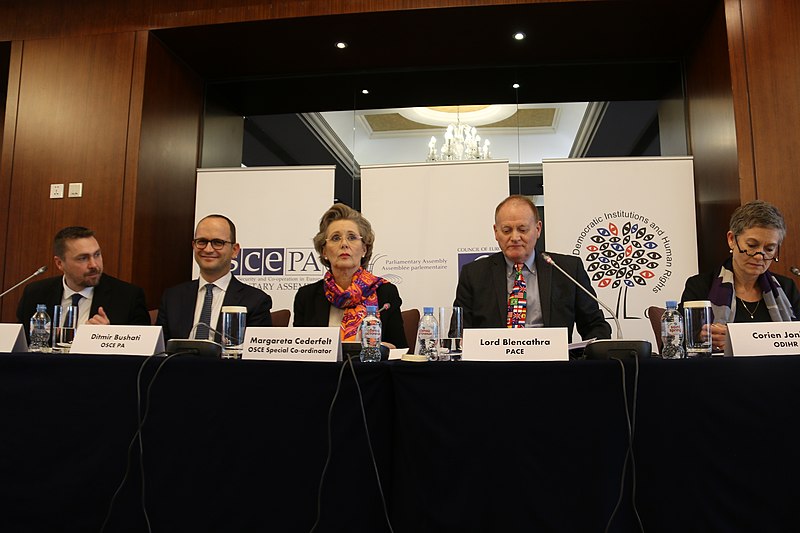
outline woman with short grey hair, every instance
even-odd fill
[[[711,300],[714,321],[711,327],[713,351],[724,351],[727,341],[727,322],[773,322],[797,320],[800,315],[800,295],[793,280],[770,272],[769,268],[774,262],[778,262],[780,246],[786,234],[786,226],[783,216],[775,206],[765,201],[752,201],[736,209],[731,217],[727,237],[730,254],[717,272],[697,275],[687,279],[681,301]]]

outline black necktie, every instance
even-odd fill
[[[200,339],[209,339],[209,329],[207,325],[210,324],[213,299],[213,290],[215,285],[210,283],[205,285],[206,291],[195,338]]]
[[[72,301],[72,305],[76,307],[79,307],[79,303],[83,297],[80,293],[74,293],[71,297]]]

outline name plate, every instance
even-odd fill
[[[0,324],[0,352],[28,352],[28,347],[24,333],[22,324]]]
[[[102,354],[125,355],[139,355],[148,356],[164,352],[164,340],[161,326],[102,325],[82,324],[76,330],[75,337],[70,350],[72,354]]]
[[[481,361],[568,361],[567,328],[497,328],[495,329],[465,329],[463,335],[463,349],[462,360]]]
[[[728,323],[728,342],[726,348],[726,355],[745,356],[778,355],[800,355],[800,322],[764,322],[762,323]]]
[[[242,353],[242,359],[249,359],[287,361],[335,362],[340,359],[341,345],[339,334],[340,328],[334,327],[303,327],[293,328],[247,327],[245,333],[245,340]]]

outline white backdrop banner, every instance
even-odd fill
[[[509,193],[508,161],[471,161],[383,166],[364,166],[361,171],[362,212],[371,223],[377,237],[370,267],[372,272],[396,284],[403,300],[403,309],[445,306],[452,306],[461,265],[499,250],[492,229],[495,207]]]
[[[655,340],[646,312],[649,306],[665,307],[665,300],[680,300],[686,278],[697,273],[697,249],[693,170],[693,161],[691,157],[661,158],[614,158],[543,160],[546,246],[550,251],[580,256],[599,298],[618,314],[625,337],[650,340],[655,348]]]
[[[320,280],[325,270],[314,250],[312,240],[318,230],[320,217],[333,204],[335,166],[301,167],[263,167],[220,169],[198,169],[195,217],[195,226],[200,219],[210,214],[222,214],[230,218],[236,225],[241,251],[233,263],[233,273],[242,282],[261,289],[272,297],[274,310],[293,308],[294,295],[299,287]],[[199,269],[193,261],[193,278],[199,277]]]

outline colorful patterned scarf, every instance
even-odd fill
[[[729,322],[733,322],[736,314],[736,299],[734,287],[734,274],[732,270],[732,260],[730,256],[722,265],[719,276],[713,279],[709,292],[709,299],[712,303],[713,322],[725,324]],[[763,291],[763,300],[769,312],[770,317],[773,322],[778,322],[795,320],[794,312],[786,295],[777,279],[768,270],[757,277],[757,283]]]
[[[366,305],[378,306],[378,301],[376,291],[382,285],[389,281],[376,276],[360,267],[354,274],[350,285],[346,290],[342,290],[335,282],[333,274],[329,271],[324,274],[324,290],[326,299],[334,306],[344,310],[340,333],[342,341],[353,341],[357,339],[358,330],[362,320],[366,315]]]

